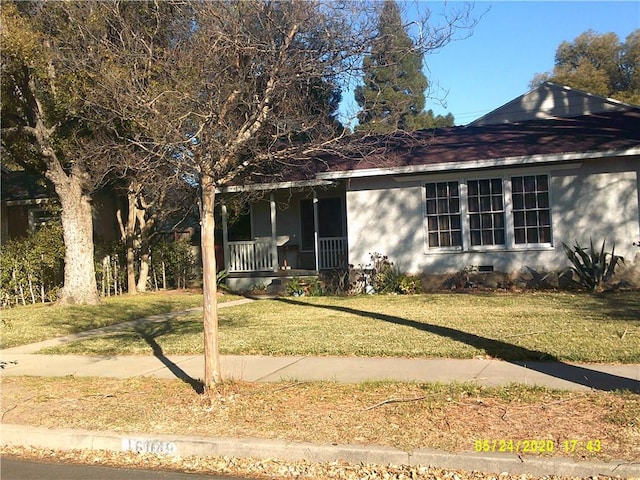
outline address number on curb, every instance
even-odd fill
[[[175,455],[177,452],[177,447],[174,442],[148,439],[122,438],[122,451],[131,451],[139,453],[148,453],[164,455]]]

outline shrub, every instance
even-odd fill
[[[421,293],[423,289],[422,282],[421,278],[416,275],[404,275],[400,282],[399,289],[401,294],[412,294]]]
[[[217,286],[220,286],[229,275],[229,272],[225,269],[218,271],[216,275],[216,282]]]
[[[419,276],[409,275],[403,272],[389,260],[387,256],[376,253],[370,254],[371,261],[374,271],[374,277],[373,286],[376,292],[383,293],[413,294],[422,292],[422,283]]]
[[[606,239],[603,243],[599,251],[594,248],[593,241],[590,239],[590,248],[587,249],[580,246],[577,241],[573,249],[563,243],[562,244],[568,258],[574,266],[568,268],[567,272],[576,274],[581,285],[595,292],[602,291],[604,283],[610,280],[614,274],[616,266],[620,263],[624,263],[624,258],[614,254],[615,244],[612,247],[611,253],[605,252]]]
[[[288,295],[299,297],[300,296],[320,296],[323,294],[322,285],[318,278],[309,278],[301,279],[297,277],[293,277],[287,284],[286,290]]]
[[[386,266],[381,270],[376,270],[374,283],[373,285],[375,290],[380,293],[400,293],[400,286],[404,277],[404,275],[397,266],[391,264]]]
[[[288,295],[293,296],[303,296],[305,292],[303,287],[298,277],[293,277],[287,284],[287,291]]]
[[[159,281],[162,288],[172,287],[175,288],[186,288],[189,283],[196,279],[196,262],[190,242],[187,239],[174,241],[162,240],[152,248],[151,263],[153,273],[154,281],[157,286]]]
[[[20,304],[55,301],[57,297],[57,293],[62,285],[64,276],[64,247],[61,224],[54,223],[43,226],[23,239],[8,241],[0,247],[0,296],[3,307],[12,306]]]
[[[325,272],[320,272],[319,276],[320,282],[324,287],[324,293],[331,295],[344,295],[348,293],[350,286],[350,278],[353,271],[353,267],[351,264],[348,268],[340,268]]]

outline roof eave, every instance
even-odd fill
[[[50,198],[31,198],[33,199],[11,200],[1,200],[7,206],[15,206],[36,205],[40,205],[49,203],[53,200]]]
[[[241,185],[224,186],[220,188],[217,193],[234,193],[256,191],[261,191],[276,190],[294,188],[301,188],[319,186],[329,186],[333,184],[333,181],[326,179],[314,179],[310,180],[296,181],[279,182]]]
[[[452,171],[474,170],[488,168],[500,168],[574,161],[611,157],[618,157],[640,155],[640,146],[629,149],[588,152],[572,152],[553,154],[545,154],[508,157],[457,162],[449,162],[434,164],[381,168],[327,172],[316,174],[317,179],[329,180],[368,177],[423,173],[438,173]]]

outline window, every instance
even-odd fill
[[[443,248],[463,250],[471,248],[512,248],[533,245],[548,245],[552,244],[549,180],[548,175],[527,175],[507,178],[474,179],[463,181],[448,181],[430,182],[425,185],[426,208],[425,214],[426,243],[428,248]]]
[[[468,205],[471,245],[475,246],[498,245],[505,245],[505,233],[504,210],[502,178],[494,178],[496,179],[474,180],[468,181]]]
[[[549,198],[548,177],[544,175],[511,177],[514,232],[514,240],[516,244],[541,243],[551,243],[551,220]]]
[[[428,243],[429,247],[462,247],[462,231],[460,207],[460,195],[458,182],[453,181],[451,182],[444,182],[430,183],[426,185],[426,198],[427,206],[426,211],[428,230]]]
[[[38,208],[28,209],[28,222],[30,231],[34,231],[54,221],[55,217],[51,211],[44,209]]]

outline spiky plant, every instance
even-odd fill
[[[603,286],[614,274],[616,266],[620,263],[624,264],[624,258],[615,254],[615,243],[613,244],[611,253],[605,252],[606,239],[604,240],[600,249],[595,250],[592,239],[590,239],[590,249],[581,247],[577,240],[573,249],[562,242],[567,257],[573,265],[569,270],[577,275],[580,284],[595,292],[603,291]]]

